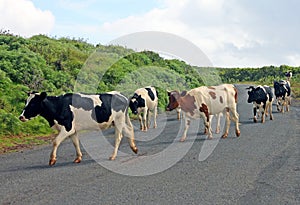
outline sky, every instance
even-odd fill
[[[57,38],[61,37],[80,38],[95,45],[99,43],[104,45],[115,39],[128,34],[144,31],[156,31],[167,32],[184,38],[196,45],[208,56],[214,66],[221,67],[259,67],[272,65],[277,66],[283,65],[300,66],[300,0],[294,0],[172,0],[53,0],[49,1],[43,0],[0,0],[0,29],[25,37],[42,34]]]

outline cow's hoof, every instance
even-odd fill
[[[49,166],[53,166],[56,162],[56,159],[50,159],[49,162]]]
[[[80,158],[78,157],[72,162],[76,163],[80,163],[82,159],[81,160],[81,156]]]
[[[138,153],[138,148],[136,147],[131,147],[132,151],[136,154]]]
[[[240,135],[240,130],[237,130],[236,132],[236,136],[239,137]]]
[[[115,160],[116,157],[115,156],[111,156],[109,159],[109,160],[113,160],[111,161]]]
[[[210,140],[214,138],[212,136],[207,136],[209,137],[206,139]]]
[[[253,121],[255,122],[253,123],[257,123],[257,119],[255,117]]]
[[[228,134],[226,133],[222,135],[223,140],[224,139],[228,137]]]
[[[182,138],[181,137],[180,142],[184,142],[185,140],[186,139]]]

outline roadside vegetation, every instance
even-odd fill
[[[274,80],[285,79],[284,73],[290,70],[294,73],[291,81],[294,98],[300,98],[300,67],[292,67],[285,65],[279,67],[269,66],[261,68],[201,68],[189,65],[182,61],[174,59],[164,59],[156,53],[149,51],[138,52],[118,46],[91,45],[82,39],[58,38],[51,38],[43,35],[39,35],[26,39],[22,37],[12,35],[5,31],[0,31],[0,153],[6,152],[19,147],[28,147],[48,141],[53,132],[43,118],[38,117],[25,123],[19,122],[18,117],[23,110],[28,91],[46,91],[51,95],[57,95],[75,91],[90,93],[118,90],[130,97],[136,88],[151,85],[157,88],[160,100],[159,105],[160,111],[164,111],[167,101],[167,95],[166,90],[176,89],[180,90],[189,89],[203,85],[214,85],[222,83],[234,83],[265,84],[272,85]]]

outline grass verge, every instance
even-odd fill
[[[13,152],[21,151],[25,149],[29,149],[34,147],[34,146],[46,144],[49,144],[53,138],[53,135],[45,136],[31,136],[27,135],[23,136],[19,135],[21,136],[4,136],[0,137],[0,154],[8,153]]]

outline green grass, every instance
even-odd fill
[[[51,140],[52,136],[53,135],[45,136],[35,136],[23,135],[25,136],[19,135],[21,136],[2,136],[0,139],[0,154],[5,153],[13,152],[25,149],[31,148],[38,145],[49,144]]]

